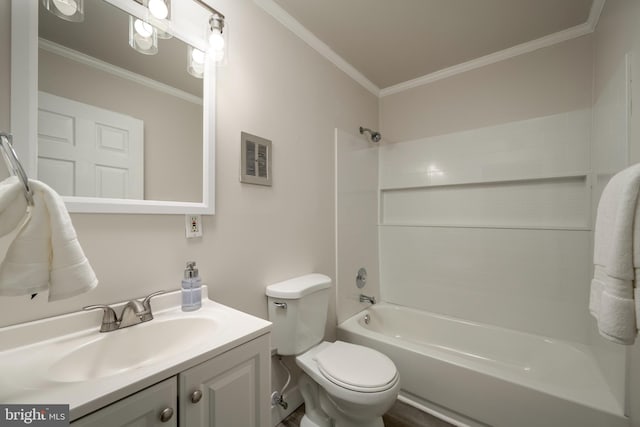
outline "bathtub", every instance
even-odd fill
[[[531,427],[628,427],[629,423],[623,412],[622,405],[613,398],[588,346],[429,313],[404,307],[384,303],[373,306],[338,325],[338,339],[374,348],[389,356],[395,363],[400,373],[401,385],[400,399],[460,426]]]

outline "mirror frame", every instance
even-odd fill
[[[36,176],[37,166],[37,148],[38,62],[38,16],[39,0],[11,0],[11,132],[14,139],[14,147],[28,175],[32,177]],[[69,212],[82,213],[172,214],[194,214],[213,215],[215,210],[215,63],[208,55],[203,82],[203,163],[202,202],[187,202],[62,196]],[[188,29],[201,27],[190,23],[188,19],[201,15],[204,20],[208,19],[204,9],[198,10],[192,7],[184,13],[185,17],[169,30],[176,37],[202,50],[206,50],[206,35]],[[142,17],[144,8],[133,0],[103,0],[135,16]]]

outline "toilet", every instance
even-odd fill
[[[272,344],[278,355],[295,355],[297,365],[304,371],[299,381],[299,387],[305,403],[305,413],[300,427],[383,427],[382,415],[395,403],[400,385],[398,372],[393,362],[385,355],[370,348],[340,341],[332,342],[323,341],[330,293],[331,278],[321,274],[309,274],[267,286],[269,320],[273,323]]]

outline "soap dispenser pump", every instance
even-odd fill
[[[201,286],[201,280],[198,274],[198,270],[194,261],[188,261],[184,273],[184,277],[182,281],[182,311],[193,311],[198,310],[201,306],[202,293]]]

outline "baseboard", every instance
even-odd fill
[[[287,410],[278,405],[274,406],[271,406],[271,426],[275,427],[276,426],[289,415],[296,410],[299,406],[303,404],[303,398],[301,394],[297,385],[290,388],[284,395],[284,401],[288,403]]]

